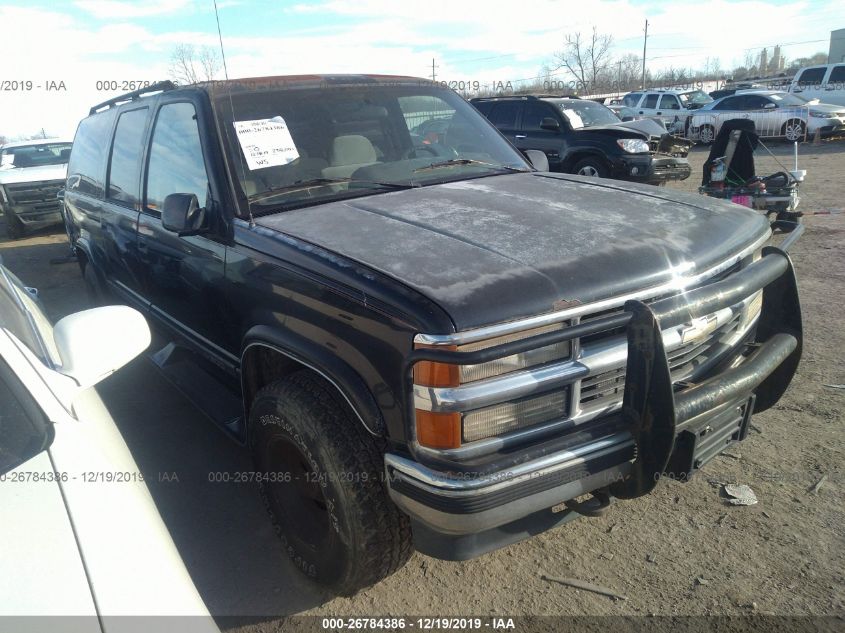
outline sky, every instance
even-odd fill
[[[347,0],[290,1],[244,0],[217,0],[220,28],[229,78],[308,73],[381,73],[431,77],[433,58],[437,80],[494,83],[534,78],[561,48],[566,33],[598,31],[614,37],[613,56],[642,53],[644,21],[649,19],[648,68],[653,72],[666,68],[703,68],[705,58],[718,58],[724,70],[741,64],[748,50],[757,56],[762,47],[780,44],[789,60],[827,50],[831,30],[845,27],[845,4],[840,0],[647,0],[526,0],[512,3],[489,0]],[[169,78],[170,56],[179,43],[220,48],[213,0],[60,0],[0,0],[0,135],[13,137],[44,132],[49,136],[71,136],[91,106],[126,91],[102,89],[132,81],[155,81]]]

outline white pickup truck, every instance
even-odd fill
[[[61,208],[57,193],[64,187],[67,165],[70,155],[72,142],[65,139],[45,139],[10,143],[0,146],[0,209],[5,217],[7,236],[11,239],[21,238],[27,230],[33,230],[62,223]]]

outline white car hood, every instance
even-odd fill
[[[66,179],[67,163],[63,164],[17,168],[13,167],[8,167],[0,168],[0,184],[8,184],[45,181],[54,180],[62,180]]]

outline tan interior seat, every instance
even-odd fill
[[[322,170],[323,178],[343,178],[350,177],[358,168],[378,163],[375,149],[369,139],[360,135],[345,135],[334,138],[330,154],[330,164]]]

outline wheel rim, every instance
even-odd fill
[[[279,471],[275,477],[276,481],[270,481],[267,485],[267,490],[275,506],[276,515],[284,521],[286,529],[298,540],[313,551],[318,551],[326,546],[326,540],[331,534],[331,521],[326,501],[318,476],[311,467],[302,451],[294,444],[286,439],[277,439],[268,449],[269,464],[278,465],[274,468]],[[295,511],[296,520],[288,521],[284,518]]]
[[[700,134],[700,140],[704,143],[708,143],[712,142],[713,136],[713,130],[710,126],[706,126],[701,129]]]
[[[578,173],[580,175],[596,177],[599,177],[599,172],[593,165],[588,165],[581,168]]]
[[[790,141],[796,141],[800,139],[804,135],[803,128],[803,123],[799,122],[791,122],[786,124],[785,133],[786,138]]]

